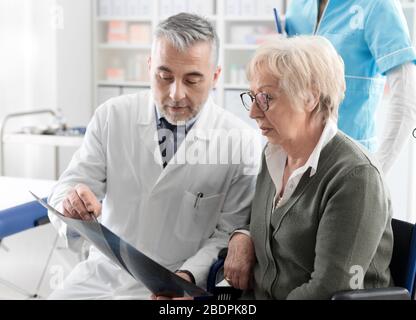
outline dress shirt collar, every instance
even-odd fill
[[[291,177],[302,175],[311,167],[310,176],[313,176],[316,172],[318,165],[320,155],[322,150],[326,145],[337,133],[337,125],[332,119],[328,119],[320,138],[313,151],[304,165],[293,172]],[[287,154],[280,145],[273,145],[269,143],[266,147],[265,154],[267,167],[270,175],[276,187],[276,190],[280,190],[283,176],[284,169],[286,164]]]

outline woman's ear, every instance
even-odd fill
[[[311,113],[317,108],[319,104],[319,100],[320,94],[318,91],[311,91],[308,95],[308,97],[306,101],[306,110]]]

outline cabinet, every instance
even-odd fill
[[[238,97],[240,92],[248,88],[247,82],[245,78],[245,66],[256,48],[267,36],[276,32],[273,12],[273,8],[277,8],[280,12],[284,12],[286,0],[159,0],[155,1],[139,0],[93,0],[93,31],[94,46],[93,50],[94,86],[94,106],[97,106],[112,96],[129,93],[136,92],[150,87],[147,69],[147,59],[150,53],[153,32],[160,21],[173,14],[180,12],[190,12],[199,14],[207,18],[216,26],[220,41],[220,63],[223,68],[222,74],[213,95],[218,104],[236,113],[249,121],[241,112],[242,107]]]

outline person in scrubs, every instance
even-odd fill
[[[308,35],[312,34],[324,36],[329,39],[343,59],[345,64],[346,96],[340,108],[338,125],[340,129],[376,154],[385,172],[389,170],[400,151],[411,135],[416,118],[416,69],[415,65],[416,53],[410,39],[406,22],[399,2],[392,0],[292,0],[286,12],[285,27],[288,36],[304,34]],[[380,139],[376,139],[376,111],[383,96],[386,77],[391,97]]]

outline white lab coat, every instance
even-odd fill
[[[235,116],[214,104],[210,98],[204,106],[195,124],[168,165],[163,169],[157,135],[153,97],[150,92],[123,96],[111,99],[98,108],[89,125],[83,144],[58,182],[49,198],[49,204],[62,209],[62,202],[69,188],[80,182],[88,185],[103,203],[101,223],[135,247],[171,270],[184,269],[192,271],[198,285],[205,287],[209,267],[215,259],[220,248],[226,246],[230,232],[247,223],[261,156],[261,146],[258,134]],[[78,264],[61,286],[49,297],[58,299],[121,298],[149,298],[150,294],[144,286],[114,264],[93,247],[87,260]],[[216,158],[219,149],[229,151],[233,158],[224,164],[175,164],[188,152],[199,157],[209,155],[211,159]],[[63,236],[67,237],[68,245],[75,247],[79,239],[59,221],[50,214],[51,221]],[[234,131],[232,144],[225,144],[225,132]],[[209,146],[208,152],[196,152],[195,146]],[[201,192],[203,196],[195,209],[196,195]]]

